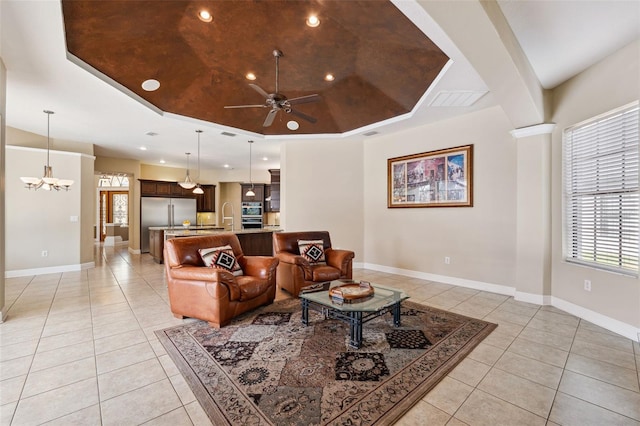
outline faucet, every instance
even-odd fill
[[[234,229],[234,210],[233,206],[234,205],[229,202],[225,202],[222,207],[222,223],[223,227],[225,224],[225,220],[230,219],[231,221],[230,226],[231,224],[231,229],[229,230],[233,231]],[[231,216],[226,216],[225,213],[225,208],[228,204],[229,205],[231,209]]]

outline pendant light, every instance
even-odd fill
[[[252,147],[253,141],[251,140],[249,141],[248,141],[250,149],[249,164],[250,162],[249,169],[249,179],[251,186],[251,187],[245,194],[245,196],[252,197],[256,196],[255,195],[251,172],[252,166]]]
[[[198,171],[197,178],[199,181],[200,177],[200,134],[204,131],[200,130],[196,130],[198,143]],[[199,194],[197,195],[204,194],[204,192],[202,188],[201,188],[199,183],[197,183],[196,187],[193,191],[194,194]]]
[[[47,191],[54,189],[57,191],[64,188],[67,192],[74,182],[73,180],[65,179],[58,179],[53,177],[52,167],[51,167],[49,162],[50,158],[50,116],[55,112],[48,110],[43,111],[47,116],[47,162],[44,168],[44,174],[42,178],[28,177],[20,177],[21,181],[25,184],[27,189],[32,189],[36,190],[41,188]]]
[[[187,170],[185,179],[183,182],[179,182],[179,184],[182,188],[187,189],[193,189],[196,185],[196,183],[191,180],[189,169],[189,157],[191,153],[188,152],[184,154],[188,155],[187,156]]]

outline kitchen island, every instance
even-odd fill
[[[246,229],[229,231],[220,227],[208,226],[190,226],[189,228],[175,227],[149,227],[150,243],[150,253],[156,263],[163,263],[163,256],[164,242],[166,239],[205,235],[228,232],[233,232],[238,236],[244,255],[256,255],[273,256],[273,249],[272,236],[273,232],[282,232],[280,228],[269,227],[254,229]]]

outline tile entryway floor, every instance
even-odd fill
[[[123,247],[96,247],[96,267],[86,271],[6,279],[7,321],[0,325],[0,424],[117,425],[159,424],[176,425],[210,425],[209,420],[152,331],[183,322],[172,317],[169,309],[163,267],[154,263],[149,255],[132,255]],[[355,270],[353,277],[406,290],[413,301],[498,323],[499,327],[400,421],[399,425],[554,425],[640,425],[640,345],[554,308],[516,302],[511,297],[367,270]]]

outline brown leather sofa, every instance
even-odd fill
[[[218,328],[227,324],[235,316],[260,306],[272,303],[275,297],[276,285],[276,269],[278,262],[277,258],[262,256],[244,256],[237,235],[230,233],[178,238],[166,240],[164,247],[164,258],[171,310],[176,318],[191,317],[207,321],[212,326]],[[235,276],[230,271],[206,267],[197,250],[224,246],[229,244],[245,275]]]
[[[339,279],[352,279],[352,261],[354,257],[354,251],[332,249],[329,231],[308,231],[306,232],[273,232],[273,242],[274,254],[280,261],[277,268],[277,283],[279,287],[284,289],[297,298],[301,288],[317,283]],[[326,264],[312,264],[300,254],[298,240],[322,240]]]

